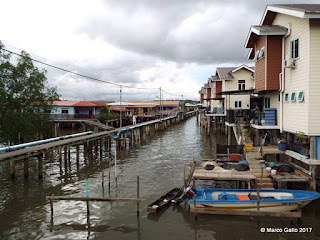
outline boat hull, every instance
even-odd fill
[[[182,193],[182,188],[174,188],[166,194],[160,197],[159,199],[152,203],[147,206],[147,211],[151,213],[155,213],[158,212],[163,209],[170,204],[171,204],[171,201],[177,197]]]
[[[195,201],[191,200],[189,201],[190,209],[192,210],[196,209],[203,210],[212,210],[221,211],[225,210],[253,212],[258,211],[257,189],[246,190],[236,189],[197,189]],[[297,190],[260,190],[259,211],[262,212],[287,212],[299,210],[313,200],[320,197],[320,194],[316,192]]]

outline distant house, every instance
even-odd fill
[[[207,89],[204,92],[204,98],[203,98],[206,102],[205,106],[208,107],[210,106],[210,112],[213,114],[226,115],[226,110],[237,110],[250,109],[250,93],[253,93],[254,87],[254,68],[243,65],[237,67],[221,67],[216,69],[216,74],[208,79],[208,83],[204,85],[203,89]]]
[[[50,118],[55,119],[66,119],[85,118],[97,118],[99,114],[105,105],[105,104],[95,102],[87,101],[54,101],[52,107],[51,113],[50,114]]]
[[[310,157],[320,159],[320,126],[319,122],[320,116],[320,96],[319,92],[320,88],[320,74],[319,70],[320,56],[320,4],[281,4],[277,5],[268,5],[265,10],[260,25],[251,26],[245,45],[245,47],[250,49],[248,58],[255,62],[255,68],[256,82],[255,87],[256,91],[263,99],[261,111],[264,115],[272,111],[276,117],[265,119],[264,126],[256,126],[256,128],[277,129],[278,131],[286,133],[286,138],[292,140],[291,143],[297,143],[295,139],[301,139],[301,136],[306,136],[303,141],[309,141],[308,136],[311,140],[309,143],[305,142],[305,150],[300,152],[307,156],[310,150]]]

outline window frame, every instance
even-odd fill
[[[297,101],[299,102],[303,102],[304,100],[304,91],[302,90],[298,92]],[[300,99],[300,93],[302,93],[302,97]]]
[[[284,98],[284,102],[289,102],[289,94],[290,93],[286,92]]]
[[[296,38],[290,41],[290,54],[291,58],[295,60],[295,59],[299,59],[299,52],[300,54],[299,47],[299,38]]]
[[[271,96],[269,95],[265,96],[264,97],[264,108],[266,109],[267,108],[271,108]]]
[[[262,47],[259,52],[258,59],[260,59],[264,58],[265,54],[264,49],[264,47]]]
[[[62,108],[61,110],[61,114],[69,114],[69,108]]]
[[[257,51],[256,52],[254,57],[254,61],[258,61],[259,60],[260,50],[259,50]]]
[[[234,104],[235,108],[242,108],[242,101],[241,100],[237,100],[236,102],[235,100],[235,106]]]
[[[243,80],[238,80],[238,90],[241,91],[245,90],[246,86],[246,81],[242,79]]]
[[[296,91],[295,93],[294,91],[290,93],[290,101],[292,102],[296,102]]]

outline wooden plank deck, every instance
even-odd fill
[[[252,151],[247,151],[245,152],[246,158],[249,164],[251,172],[253,173],[260,185],[261,174],[260,159],[262,159],[262,157],[259,151],[259,147],[253,147]],[[274,189],[274,186],[271,178],[270,177],[270,173],[267,172],[266,169],[263,169],[262,172],[263,176],[262,177],[261,188],[264,189]]]
[[[218,166],[213,162],[207,162],[203,164],[201,165],[203,166],[197,166],[194,171],[193,176],[194,180],[213,180],[234,181],[248,181],[255,180],[255,176],[253,175],[251,171],[238,171],[233,169],[231,170],[226,170]],[[205,167],[206,164],[211,164],[216,166],[213,170],[206,170]]]

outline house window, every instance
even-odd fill
[[[262,48],[261,49],[259,53],[258,59],[262,59],[264,56],[264,47]]]
[[[287,102],[289,102],[289,93],[285,93],[284,101]]]
[[[257,51],[255,55],[254,60],[257,61],[259,60],[259,52],[261,51]]]
[[[291,93],[291,99],[290,97],[291,102],[295,102],[296,100],[296,93],[294,92]]]
[[[297,99],[299,102],[304,101],[304,91],[299,91],[298,98]]]
[[[299,39],[296,39],[290,42],[291,50],[291,57],[292,59],[296,59],[299,58]]]
[[[241,108],[242,106],[242,101],[235,101],[235,108]]]
[[[69,113],[68,108],[62,108],[62,109],[61,113],[64,114],[68,114]]]
[[[270,108],[270,96],[265,96],[264,99],[264,108]]]
[[[238,80],[238,90],[245,90],[245,80]]]

